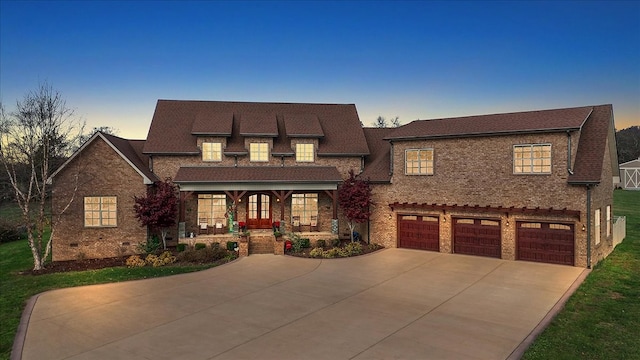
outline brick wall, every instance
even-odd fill
[[[141,227],[134,216],[133,205],[133,195],[142,195],[147,191],[141,176],[112,149],[108,144],[98,137],[90,144],[54,178],[52,186],[53,194],[52,199],[54,235],[52,252],[54,261],[71,260],[83,258],[95,258],[112,257],[134,253],[138,243],[146,240],[146,228]],[[88,228],[84,226],[84,196],[117,196],[117,227]],[[62,210],[73,196],[74,188],[77,183],[78,188],[68,209],[60,215]]]
[[[561,134],[511,135],[487,137],[393,142],[393,171],[392,184],[378,184],[373,186],[373,197],[374,203],[371,221],[371,242],[377,242],[389,247],[397,247],[397,215],[401,213],[438,216],[440,220],[440,251],[450,253],[452,249],[452,217],[464,217],[493,218],[501,221],[502,233],[502,259],[516,259],[516,221],[570,222],[574,224],[576,237],[575,266],[586,266],[586,232],[581,230],[586,221],[586,190],[584,186],[572,186],[567,184],[568,146],[568,136]],[[569,216],[544,216],[528,214],[486,213],[482,212],[401,210],[392,211],[388,205],[395,202],[425,203],[490,206],[567,209],[581,211],[580,219]],[[547,143],[552,144],[552,174],[536,175],[513,175],[513,145]],[[404,168],[406,149],[434,148],[434,175],[406,176]],[[571,163],[575,161],[579,135],[575,133],[571,135],[572,147]],[[608,185],[596,190],[605,202],[610,201],[611,193]],[[610,179],[610,174],[603,174],[604,181]],[[610,164],[605,162],[604,169],[610,169]]]

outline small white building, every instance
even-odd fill
[[[640,158],[619,165],[620,172],[621,184],[622,188],[628,190],[640,190]]]

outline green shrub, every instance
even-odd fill
[[[195,243],[195,250],[201,250],[206,248],[206,244],[204,243]]]
[[[324,251],[322,247],[317,247],[311,250],[309,255],[314,258],[320,258],[324,256]]]
[[[340,248],[335,247],[323,252],[323,257],[328,258],[333,258],[340,257]]]
[[[139,243],[137,247],[137,249],[141,252],[146,255],[151,254],[156,254],[158,251],[160,247],[160,242],[159,238],[155,235],[154,235],[145,242]]]
[[[300,240],[302,249],[303,248],[307,248],[311,247],[310,239],[306,238],[301,238]]]
[[[25,236],[26,236],[26,228],[20,226],[16,223],[5,219],[0,219],[0,244],[19,240]]]
[[[194,263],[201,264],[214,262],[225,258],[232,259],[236,258],[237,254],[233,251],[231,252],[227,250],[223,249],[217,249],[207,248],[201,250],[187,249],[186,251],[182,252],[177,255],[177,261],[180,262]]]
[[[144,267],[146,263],[145,262],[145,261],[141,259],[138,255],[133,255],[126,259],[126,266],[130,268],[140,267]]]
[[[340,239],[338,238],[336,238],[332,240],[332,246],[337,247],[339,247],[341,243]]]
[[[348,256],[354,256],[362,254],[363,250],[363,248],[361,244],[357,242],[353,242],[348,244],[343,248],[344,253]]]
[[[227,241],[226,244],[226,249],[229,251],[235,251],[235,247],[236,248],[238,247],[238,243],[234,241]]]
[[[177,250],[178,252],[182,252],[186,250],[186,244],[182,243],[178,243],[180,244],[177,244]]]
[[[316,245],[317,248],[323,248],[327,245],[326,244],[325,240],[320,239],[322,240],[317,240]]]

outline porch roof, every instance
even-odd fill
[[[202,166],[198,167],[180,167],[173,181],[180,185],[180,189],[184,191],[213,191],[236,190],[335,190],[343,178],[335,167],[325,166],[291,166],[287,167],[273,166],[234,167]]]

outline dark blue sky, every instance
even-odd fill
[[[297,2],[109,2],[0,1],[0,97],[10,111],[16,100],[45,80],[62,92],[69,105],[92,126],[113,126],[125,137],[145,138],[157,99],[182,99],[330,103],[356,103],[361,120],[369,126],[377,116],[400,117],[402,124],[419,119],[613,103],[617,129],[640,124],[640,2],[597,1],[581,2]]]

